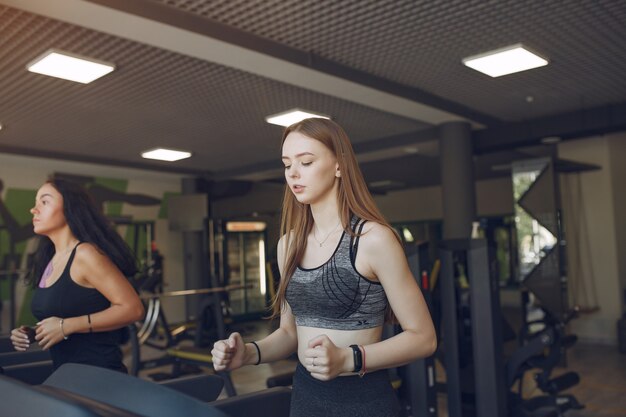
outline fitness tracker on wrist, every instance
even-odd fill
[[[362,354],[361,350],[358,345],[354,344],[349,346],[352,348],[353,352],[354,364],[354,368],[353,372],[357,373],[361,371],[362,367]]]

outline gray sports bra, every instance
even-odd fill
[[[286,298],[296,319],[296,324],[302,326],[343,330],[356,330],[382,326],[388,302],[382,285],[378,282],[372,281],[361,275],[355,268],[355,261],[360,237],[353,237],[344,231],[334,253],[327,262],[316,268],[308,269],[297,267],[291,278],[286,291]],[[365,223],[354,217],[351,222],[352,230],[360,234]]]

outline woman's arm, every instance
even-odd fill
[[[262,358],[262,362],[270,362],[286,358],[295,352],[297,348],[297,330],[294,317],[290,307],[286,301],[280,316],[280,325],[278,329],[263,339],[257,342]],[[280,275],[283,278],[283,268],[286,250],[286,238],[284,235],[279,241],[277,247],[277,258]],[[247,344],[246,352],[252,351],[254,360],[252,363],[256,363],[257,355],[256,348],[251,344]]]
[[[295,319],[287,302],[281,313],[279,328],[266,337],[256,342],[259,348],[259,352],[251,342],[246,344],[238,333],[231,334],[227,340],[221,340],[215,343],[212,351],[214,367],[216,371],[227,370],[234,370],[244,365],[259,364],[259,353],[261,354],[260,362],[265,363],[287,358],[297,349],[297,333]],[[282,277],[282,267],[284,259],[284,236],[279,242],[277,251],[279,268]]]
[[[211,353],[213,357],[213,366],[216,371],[229,370],[234,370],[246,365],[253,365],[259,363],[266,363],[271,362],[289,357],[297,349],[297,336],[295,333],[295,322],[290,312],[284,311],[281,315],[281,322],[279,328],[263,339],[256,342],[259,348],[258,352],[253,343],[244,343],[240,334],[236,332],[231,334],[228,339],[215,342]],[[261,356],[259,361],[259,352]]]
[[[429,311],[422,294],[414,277],[411,272],[403,249],[392,231],[388,228],[376,223],[368,222],[365,228],[365,233],[361,236],[357,256],[357,267],[362,275],[376,277],[383,286],[391,307],[403,331],[395,336],[380,342],[364,346],[367,371],[400,366],[411,362],[416,359],[432,355],[436,351],[437,341],[435,331]]]
[[[261,363],[268,363],[287,358],[297,350],[297,338],[295,320],[288,305],[285,309],[281,315],[279,328],[263,339],[256,341],[261,355]],[[242,365],[255,365],[258,361],[258,353],[255,347],[252,343],[245,343],[245,351]]]
[[[55,317],[47,318],[38,323],[37,338],[42,348],[46,349],[62,340],[64,336],[68,336],[74,333],[100,332],[118,329],[143,318],[144,314],[144,308],[137,294],[127,279],[108,257],[102,253],[92,244],[86,243],[78,246],[71,269],[71,274],[74,280],[80,285],[98,290],[111,303],[110,307],[94,314],[68,318],[64,318],[61,327],[59,318]]]

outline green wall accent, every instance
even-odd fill
[[[164,192],[161,202],[161,205],[158,216],[158,219],[167,219],[168,215],[168,210],[169,198],[173,196],[178,196],[182,194],[178,192]]]
[[[30,210],[34,205],[37,190],[22,189],[8,188],[3,199],[4,204],[11,215],[18,223],[20,226],[31,225],[32,217]],[[0,266],[4,263],[5,256],[9,254],[10,248],[9,232],[3,229],[0,233]],[[0,279],[0,295],[3,300],[10,300],[9,289],[9,281],[6,279]],[[21,242],[17,242],[15,246],[15,252],[20,255],[24,252],[26,245],[26,241]],[[0,217],[0,224],[4,225]]]
[[[19,189],[11,188],[7,190],[4,198],[4,202],[8,210],[20,225],[24,225],[30,223],[32,220],[32,216],[29,210],[34,206],[37,190],[29,189]]]
[[[101,177],[95,177],[93,183],[93,184],[97,184],[110,189],[113,190],[126,193],[128,186],[128,180],[120,179],[105,178]],[[120,216],[122,213],[123,202],[106,202],[104,209],[104,213],[107,215],[116,216]]]

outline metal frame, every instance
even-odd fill
[[[438,415],[437,406],[437,396],[435,363],[434,356],[419,359],[406,365],[406,379],[408,399],[408,405],[411,409],[407,411],[414,417],[435,417]],[[405,245],[405,251],[408,263],[411,270],[422,291],[425,300],[430,310],[432,311],[428,274],[428,243],[420,243],[422,244]],[[426,281],[422,281],[426,274]]]
[[[473,358],[474,368],[481,371],[474,373],[476,415],[483,417],[501,417],[506,415],[507,410],[503,360],[499,295],[498,282],[490,275],[486,240],[482,239],[455,239],[443,241],[441,245],[442,275],[442,304],[445,360],[447,383],[448,409],[450,417],[463,417],[462,406],[461,375],[459,361],[457,302],[453,260],[453,252],[466,252],[467,270],[469,281]]]

